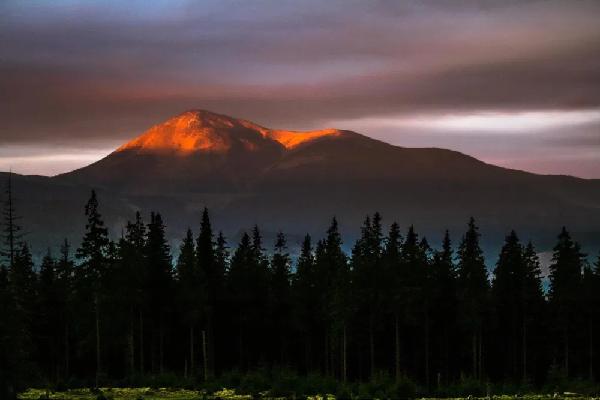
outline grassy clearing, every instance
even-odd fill
[[[55,399],[58,400],[157,400],[185,400],[208,399],[216,399],[239,400],[251,399],[251,396],[238,395],[232,390],[225,390],[209,395],[205,393],[193,390],[161,388],[156,389],[148,388],[100,388],[99,390],[85,389],[76,389],[59,392],[48,392],[42,389],[30,389],[20,395],[19,398],[25,400]]]
[[[224,389],[211,394],[201,391],[181,389],[161,388],[103,388],[99,389],[76,389],[59,392],[50,392],[43,389],[29,389],[20,395],[18,399],[27,400],[219,400],[248,400],[255,399],[272,400],[297,399],[294,397],[271,397],[266,393],[261,393],[255,396],[240,394],[230,389]],[[558,395],[538,395],[510,396],[506,395],[486,397],[471,397],[449,398],[445,400],[547,400],[567,399],[574,400],[594,399],[595,398],[569,393]],[[335,395],[317,395],[305,397],[298,397],[298,399],[317,400],[336,400]],[[419,400],[436,400],[433,398],[422,398]],[[356,399],[363,399],[363,397],[356,397]]]

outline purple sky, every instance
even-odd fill
[[[201,108],[248,119],[272,128],[299,129],[330,127],[351,129],[399,146],[454,148],[495,164],[543,173],[569,174],[600,179],[600,2],[596,1],[302,1],[298,0],[246,1],[44,1],[2,0],[0,10],[0,170],[50,175],[91,163],[154,124],[188,109]]]

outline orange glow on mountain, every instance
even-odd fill
[[[270,137],[280,143],[289,150],[303,143],[327,136],[339,136],[342,132],[335,129],[326,129],[324,130],[311,131],[301,132],[276,130],[270,132]]]
[[[301,132],[269,129],[245,120],[240,120],[202,110],[193,110],[179,115],[151,128],[140,136],[118,148],[116,152],[130,150],[141,152],[172,152],[184,155],[197,152],[210,152],[221,153],[226,152],[237,144],[249,151],[256,151],[265,140],[276,141],[287,149],[292,149],[304,143],[324,137],[331,136],[339,136],[343,132],[333,129]]]

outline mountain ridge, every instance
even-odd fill
[[[342,233],[352,240],[365,215],[379,211],[388,222],[397,221],[401,226],[415,225],[420,232],[435,240],[446,228],[459,233],[470,216],[477,219],[487,239],[497,244],[510,228],[544,243],[551,243],[561,226],[566,225],[583,236],[592,238],[600,236],[600,180],[590,180],[564,175],[540,175],[493,165],[456,151],[436,148],[412,148],[396,146],[350,131],[333,129],[308,133],[270,129],[251,122],[204,111],[195,110],[185,112],[151,128],[97,162],[71,172],[48,178],[17,177],[17,186],[24,190],[23,208],[35,218],[35,229],[40,231],[40,243],[47,245],[44,235],[60,241],[65,235],[77,241],[78,235],[63,226],[66,218],[84,227],[82,207],[91,188],[98,189],[108,226],[118,233],[136,211],[161,211],[167,222],[171,240],[180,238],[188,227],[194,227],[204,206],[209,208],[216,224],[234,239],[241,230],[258,223],[266,232],[284,231],[297,238],[307,232],[318,236],[334,214],[341,222]],[[149,132],[165,134],[168,149],[158,146],[143,149],[138,141]],[[177,141],[181,133],[182,143],[192,143],[181,152]]]

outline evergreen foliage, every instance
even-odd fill
[[[223,233],[214,234],[208,210],[203,210],[197,238],[189,228],[182,239],[175,264],[160,213],[151,213],[147,225],[139,212],[125,226],[120,238],[112,242],[102,219],[97,195],[93,191],[85,208],[86,223],[84,236],[73,260],[69,242],[63,241],[57,258],[49,250],[36,269],[27,243],[21,243],[0,271],[0,398],[12,398],[27,385],[98,385],[114,382],[132,385],[150,382],[157,386],[170,376],[178,382],[200,382],[207,387],[222,382],[251,391],[269,387],[277,393],[291,394],[282,382],[303,382],[336,391],[342,396],[354,393],[370,396],[416,393],[411,381],[417,382],[422,393],[454,393],[452,387],[471,387],[474,393],[484,393],[486,384],[542,387],[545,383],[563,385],[566,378],[598,379],[595,346],[599,334],[600,260],[589,266],[579,246],[564,227],[559,235],[550,267],[549,288],[545,293],[540,261],[532,243],[523,244],[514,230],[507,235],[489,281],[477,224],[471,219],[457,249],[453,248],[448,231],[438,249],[410,226],[403,237],[397,222],[385,228],[378,212],[366,217],[350,254],[345,254],[337,220],[333,218],[322,239],[315,242],[308,234],[297,244],[279,231],[271,248],[266,249],[258,226],[242,234],[231,255]],[[297,258],[290,254],[299,245]]]

